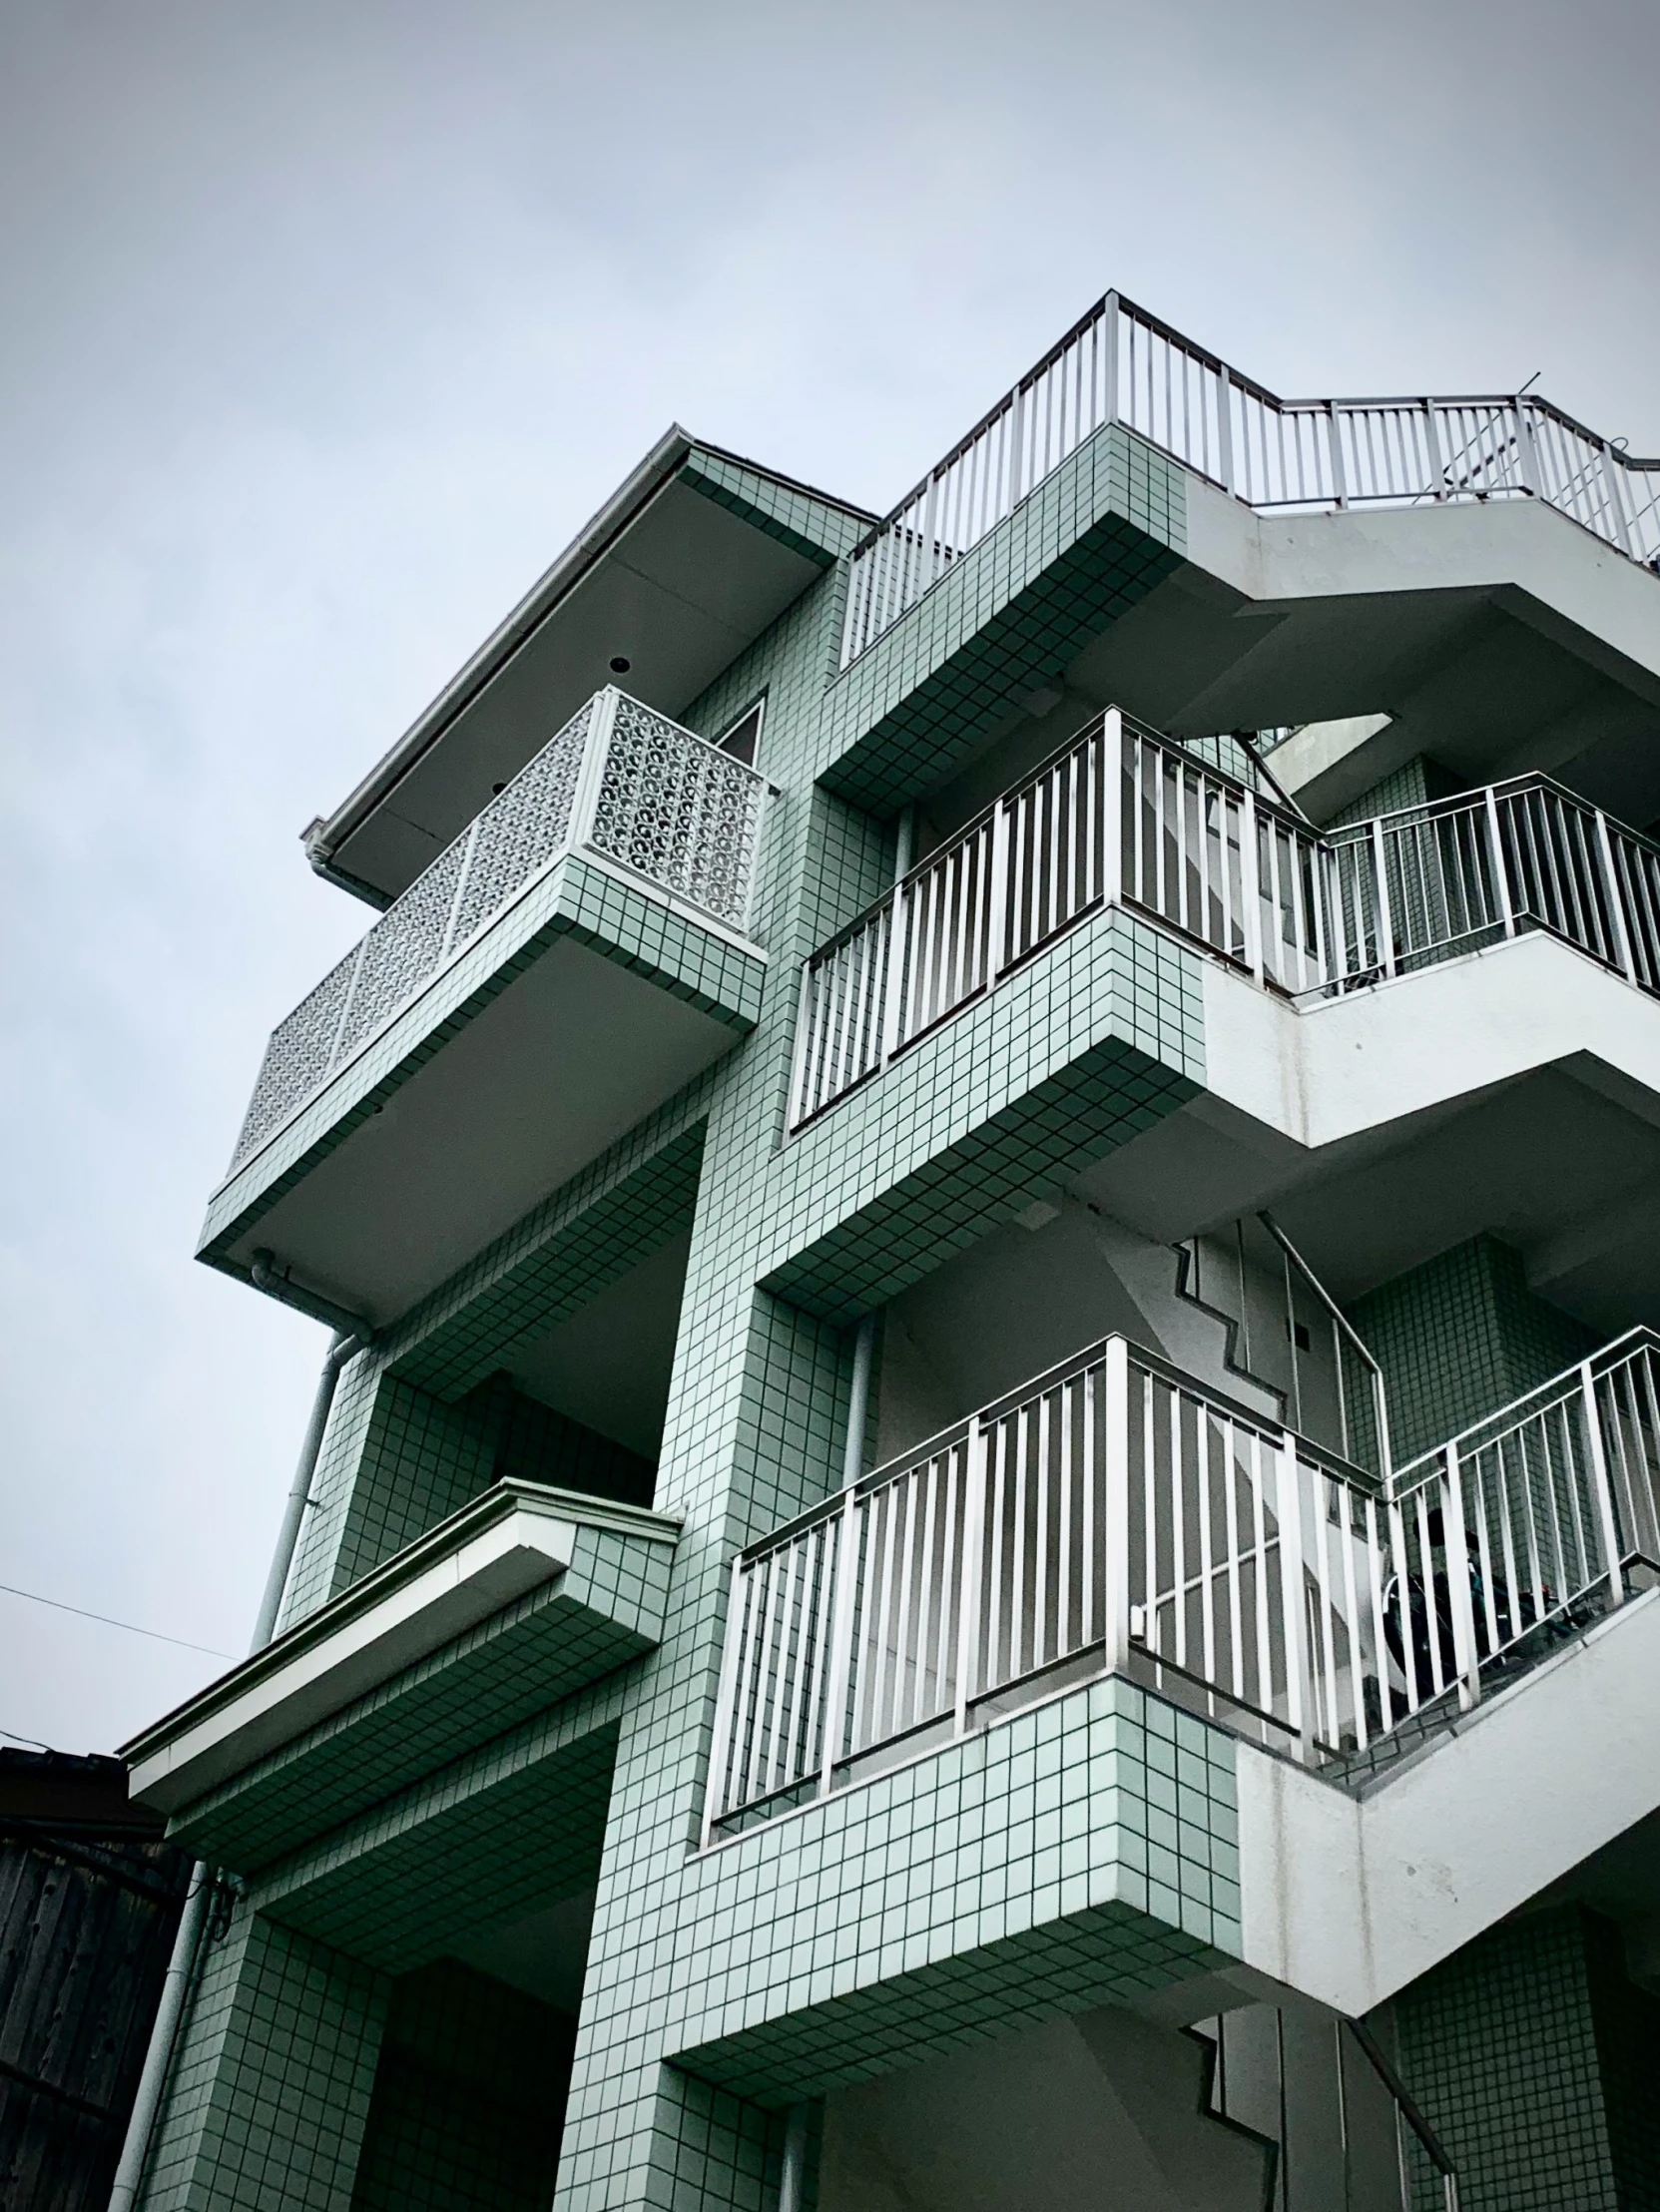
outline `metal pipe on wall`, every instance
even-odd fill
[[[134,2212],[179,2033],[200,1968],[216,1885],[206,1864],[195,1867],[170,1959],[109,2201],[109,2212]],[[250,1647],[251,1656],[271,1643],[295,1551],[338,1379],[348,1360],[365,1347],[367,1336],[336,1331],[323,1362]]]
[[[778,2212],[801,2212],[804,2204],[810,2121],[810,2105],[801,2101],[789,2109],[778,2200]]]

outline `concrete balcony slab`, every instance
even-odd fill
[[[510,1479],[499,1483],[124,1748],[135,1798],[171,1816],[171,1829],[194,1848],[241,1870],[269,1862],[654,1647],[660,1635],[678,1523],[652,1512]]]
[[[198,1256],[231,1274],[251,1274],[258,1254],[295,1290],[380,1326],[401,1314],[741,1040],[757,1020],[767,956],[744,931],[766,788],[748,767],[612,691],[582,709],[274,1034],[230,1173],[211,1201]]]

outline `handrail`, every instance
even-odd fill
[[[841,665],[868,648],[1094,432],[1119,422],[1247,505],[1341,511],[1351,505],[1440,503],[1508,496],[1541,498],[1641,565],[1660,568],[1660,458],[1638,458],[1535,393],[1284,399],[1114,290],[1107,292],[946,453],[853,549]]]
[[[1374,1751],[1420,1714],[1475,1705],[1492,1674],[1532,1662],[1567,1624],[1623,1602],[1628,1565],[1660,1562],[1660,1335],[1634,1330],[1544,1387],[1532,1414],[1496,1437],[1466,1429],[1385,1487],[1337,1454],[1117,1335],[1098,1341],[811,1507],[735,1556],[704,1836],[846,1785],[901,1749],[953,1740],[1080,1671],[1128,1672],[1233,1728],[1313,1763]]]
[[[1500,1424],[1510,1421],[1525,1408],[1537,1406],[1537,1402],[1560,1393],[1575,1383],[1582,1365],[1578,1362],[1518,1395],[1394,1470],[1396,1488],[1408,1487],[1408,1478],[1432,1464],[1449,1447],[1462,1449],[1478,1435],[1484,1439]],[[1660,1333],[1646,1325],[1634,1326],[1590,1357],[1593,1370],[1600,1373],[1630,1350],[1646,1347],[1660,1352]]]
[[[1398,2122],[1408,2127],[1430,2164],[1441,2180],[1443,2212],[1458,2212],[1458,2197],[1455,2165],[1428,2120],[1410,2094],[1371,2028],[1362,2019],[1345,2015],[1341,2024],[1348,2029],[1395,2106]]]

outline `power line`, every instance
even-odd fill
[[[143,1636],[223,1659],[232,1659],[235,1655],[144,1628],[8,1585],[0,1585],[0,1591]]]

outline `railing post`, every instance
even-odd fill
[[[585,738],[582,764],[572,804],[568,844],[573,849],[589,844],[615,722],[619,694],[616,686],[607,686],[600,692]]]
[[[819,1796],[829,1796],[833,1786],[833,1773],[847,1712],[854,1608],[857,1582],[856,1548],[858,1536],[856,1483],[846,1485],[836,1552],[836,1581],[831,1641],[826,1673],[826,1706]]]
[[[1262,922],[1262,898],[1259,820],[1254,793],[1247,785],[1241,807],[1241,886],[1244,905],[1244,935],[1246,960],[1257,983],[1264,985],[1265,973]]]
[[[1584,1424],[1592,1484],[1608,1575],[1611,1607],[1624,1603],[1623,1550],[1609,1477],[1597,1403],[1592,1364],[1588,1359],[1579,1368]]]
[[[959,1738],[966,1733],[969,1707],[974,1694],[983,1593],[986,1433],[978,1414],[970,1416],[966,1442],[966,1476],[962,1524],[962,1549],[958,1606],[954,1732]]]
[[[1131,1646],[1130,1495],[1128,1345],[1122,1336],[1108,1340],[1105,1357],[1103,1419],[1105,1435],[1102,1535],[1105,1601],[1104,1614],[1104,1671],[1117,1674],[1127,1670]],[[1093,1572],[1093,1562],[1086,1562],[1085,1572]]]
[[[440,965],[454,947],[456,923],[460,914],[477,842],[480,822],[486,809],[473,819],[466,833],[465,847],[446,919],[439,956]]]
[[[1536,450],[1530,416],[1523,396],[1518,394],[1513,402],[1514,433],[1518,472],[1523,488],[1534,496],[1540,496],[1540,484]]]
[[[1220,369],[1218,388],[1219,398],[1218,447],[1220,482],[1231,495],[1235,489],[1233,454],[1231,400],[1232,394],[1232,371],[1225,362]]]
[[[1335,505],[1340,510],[1347,508],[1348,502],[1346,473],[1343,456],[1338,408],[1336,401],[1327,401],[1326,406],[1329,436],[1329,450]]]
[[[729,1597],[725,1627],[725,1644],[719,1684],[702,1832],[702,1848],[708,1849],[717,1822],[726,1807],[720,1802],[731,1745],[741,1639],[738,1628],[743,1598],[743,1564],[741,1554],[732,1561]]]
[[[1494,787],[1490,785],[1484,789],[1485,812],[1494,873],[1494,888],[1498,901],[1500,919],[1506,938],[1516,935],[1515,918],[1510,893],[1508,864],[1503,840],[1502,828]]]
[[[1379,940],[1380,963],[1385,976],[1393,977],[1395,971],[1395,957],[1392,912],[1392,902],[1389,895],[1386,859],[1381,821],[1375,818],[1372,823],[1370,843],[1373,859],[1376,915]]]
[[[809,1052],[813,1042],[812,1034],[813,988],[814,964],[811,956],[802,962],[797,1021],[787,1105],[787,1130],[793,1130],[807,1116],[806,1081]]]
[[[1605,880],[1607,908],[1619,965],[1622,973],[1632,982],[1637,981],[1622,890],[1606,816],[1598,808],[1594,812],[1597,830],[1598,851]]]
[[[995,804],[991,819],[990,897],[987,932],[986,979],[988,989],[1000,974],[1006,954],[1011,805],[1008,795]]]
[[[901,882],[890,893],[880,971],[881,999],[878,1034],[878,1066],[886,1066],[900,1044],[899,1027],[906,989],[910,915],[913,902]]]
[[[1617,535],[1616,542],[1628,558],[1634,557],[1634,548],[1623,493],[1622,467],[1616,448],[1604,439],[1600,449],[1601,470],[1605,487],[1606,504],[1612,515]]]
[[[1123,824],[1124,743],[1123,719],[1120,711],[1112,708],[1105,717],[1102,751],[1101,831],[1103,842],[1103,900],[1109,906],[1123,903]]]
[[[1104,302],[1105,328],[1105,367],[1104,420],[1110,423],[1119,420],[1119,391],[1120,353],[1119,328],[1121,308],[1117,291],[1109,291]]]
[[[347,1033],[354,998],[363,963],[364,951],[372,930],[360,938],[351,955],[352,971],[345,991],[342,995],[340,1011],[328,1049],[324,1072],[332,1069],[343,1039]]]
[[[1277,1458],[1277,1491],[1282,1583],[1282,1630],[1286,1653],[1288,1722],[1298,1738],[1299,1755],[1306,1765],[1315,1763],[1315,1702],[1308,1633],[1305,1554],[1299,1461],[1295,1439],[1283,1430]]]
[[[1470,1580],[1469,1551],[1460,1480],[1460,1456],[1455,1444],[1447,1443],[1444,1454],[1443,1539],[1460,1710],[1470,1710],[1480,1699],[1479,1663]]]
[[[1427,396],[1423,401],[1426,454],[1429,466],[1429,481],[1426,487],[1438,503],[1446,498],[1436,413],[1436,402]]]

